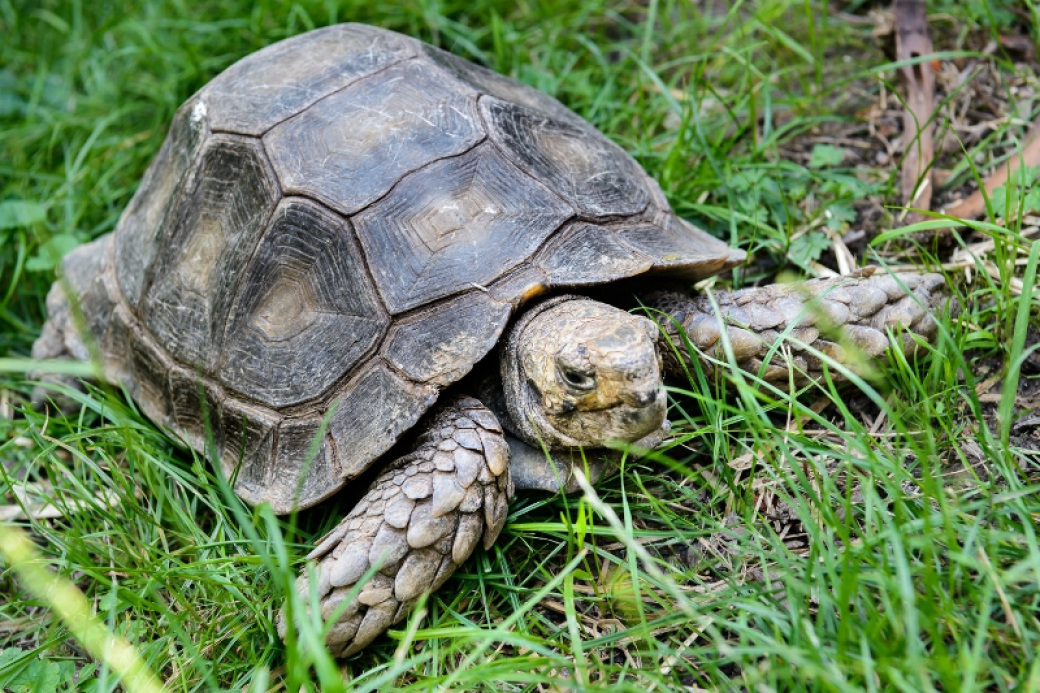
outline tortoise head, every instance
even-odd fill
[[[656,348],[657,326],[650,320],[590,299],[563,297],[534,307],[517,322],[504,346],[502,372],[507,408],[519,433],[533,443],[543,442],[551,448],[601,447],[611,441],[635,442],[661,429],[665,422],[666,400],[662,381],[661,360]]]

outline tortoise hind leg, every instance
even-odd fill
[[[886,330],[902,331],[902,348],[906,353],[916,348],[915,336],[930,341],[936,334],[935,315],[948,300],[943,277],[937,274],[876,274],[866,272],[858,276],[828,278],[713,293],[737,364],[742,370],[761,374],[764,380],[802,383],[823,376],[824,363],[820,353],[855,369],[856,357],[850,357],[841,344],[851,344],[867,358],[879,358],[890,346]],[[705,368],[714,368],[713,359],[725,358],[720,348],[720,321],[708,296],[691,296],[679,291],[657,291],[646,297],[645,304],[653,310],[668,343],[661,344],[666,368],[673,375],[681,375],[684,369],[678,358],[688,358],[680,338],[679,327],[701,352]],[[788,337],[782,350],[773,346]],[[840,379],[840,374],[831,369],[831,378]]]
[[[373,565],[377,570],[353,601],[346,606],[325,641],[334,656],[346,657],[362,649],[390,626],[403,618],[419,595],[439,588],[470,555],[480,540],[489,549],[503,527],[513,489],[508,467],[509,449],[496,417],[476,399],[460,397],[439,410],[412,452],[391,463],[373,483],[366,495],[307,558],[316,562],[310,574],[316,581],[323,619],[342,609],[345,598]],[[295,588],[305,604],[310,598],[310,586],[306,576],[299,577]],[[284,610],[279,620],[279,632],[285,637]]]
[[[39,336],[33,345],[31,355],[33,359],[66,359],[87,361],[92,357],[87,344],[77,325],[66,289],[71,289],[93,343],[100,343],[107,327],[114,305],[106,283],[106,274],[110,268],[109,252],[113,237],[110,233],[77,248],[67,255],[62,262],[63,281],[56,281],[49,291],[46,302],[48,317]],[[30,377],[43,383],[60,383],[73,388],[81,388],[80,379],[73,376],[45,373],[31,373]],[[46,387],[36,387],[31,397],[35,404],[41,404],[50,393]],[[60,409],[67,410],[72,404],[60,396],[56,401]]]

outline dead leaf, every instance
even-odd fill
[[[1040,415],[1034,414],[1025,416],[1014,422],[1012,426],[1012,431],[1017,432],[1035,428],[1040,428]]]
[[[1008,53],[1024,61],[1033,61],[1036,57],[1036,48],[1032,37],[1024,34],[1004,34],[999,37],[999,43]]]

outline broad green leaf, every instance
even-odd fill
[[[42,203],[20,200],[7,200],[0,203],[0,230],[23,227],[44,221],[46,214],[46,208]]]
[[[813,147],[808,165],[811,168],[822,168],[836,166],[842,163],[845,156],[845,151],[841,148],[825,144],[818,144]]]

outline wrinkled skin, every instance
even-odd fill
[[[658,329],[650,320],[592,300],[578,299],[555,302],[517,325],[510,340],[516,351],[503,358],[503,374],[510,390],[507,399],[510,415],[522,436],[532,442],[539,441],[553,448],[602,447],[612,441],[635,442],[659,430],[665,420],[666,398],[662,383],[661,360],[655,345]]]

